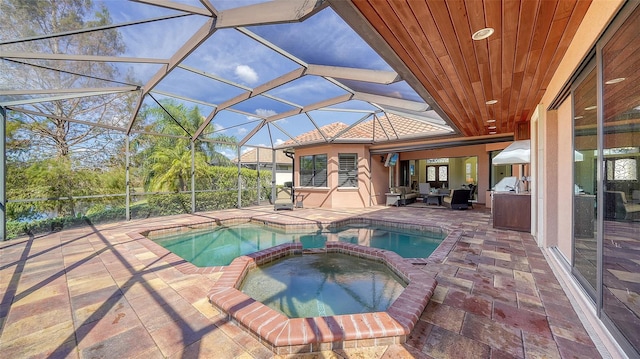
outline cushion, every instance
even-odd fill
[[[625,211],[629,213],[640,212],[640,204],[625,204]]]

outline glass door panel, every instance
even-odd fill
[[[602,49],[602,68],[603,82],[602,86],[603,144],[603,203],[604,221],[603,240],[602,307],[603,311],[634,349],[640,354],[640,281],[640,182],[638,176],[638,167],[640,163],[640,74],[638,67],[640,59],[640,7],[637,7]]]
[[[591,68],[573,91],[574,133],[574,192],[573,259],[573,271],[594,301],[597,284],[597,253],[596,208],[597,166],[597,113],[596,109],[597,97],[597,83],[595,63],[592,63]]]

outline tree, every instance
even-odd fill
[[[72,122],[65,119],[81,120],[86,122],[114,124],[114,119],[124,119],[126,110],[133,99],[130,95],[115,94],[41,102],[22,106],[22,108],[43,114],[34,115],[18,111],[9,111],[7,118],[7,193],[9,199],[52,198],[108,193],[121,193],[124,186],[124,171],[122,146],[123,132]],[[0,13],[5,14],[0,31],[0,41],[22,40],[1,46],[3,51],[42,54],[69,54],[115,56],[125,52],[125,45],[117,30],[111,29],[63,36],[64,32],[81,29],[90,29],[111,23],[109,12],[104,6],[95,9],[91,0],[1,0]],[[111,80],[119,75],[118,67],[105,62],[47,60],[6,60],[0,75],[0,83],[20,90],[82,88],[118,86]],[[50,200],[32,202],[10,203],[7,208],[10,218],[40,217],[44,214],[74,215],[76,210],[74,200]],[[15,96],[16,100],[28,98],[27,96]],[[116,184],[115,179],[121,179],[123,184]],[[56,94],[39,95],[49,97]],[[119,162],[113,158],[121,158]]]
[[[197,106],[188,109],[185,105],[170,101],[164,101],[161,106],[146,108],[142,111],[140,121],[147,124],[144,128],[150,132],[159,133],[173,137],[157,136],[141,136],[133,143],[139,154],[137,161],[142,168],[145,191],[185,191],[189,189],[191,175],[191,137],[203,123],[204,119]],[[216,146],[222,146],[233,147],[237,141],[234,137],[219,135],[214,139],[228,144],[218,144],[207,141],[196,141],[195,152],[195,173],[198,181],[211,184],[212,163],[220,166],[232,165],[231,161],[216,150]]]
[[[86,164],[94,164],[96,155],[115,150],[111,142],[102,139],[111,132],[99,127],[69,122],[65,118],[82,120],[89,122],[114,124],[114,119],[125,119],[124,111],[132,99],[130,95],[116,94],[50,101],[32,104],[24,108],[45,114],[41,117],[23,113],[10,113],[9,121],[17,123],[18,128],[13,131],[15,144],[23,144],[19,149],[23,160],[71,157]],[[0,29],[0,38],[4,40],[15,39],[25,39],[41,35],[52,35],[43,39],[23,41],[3,46],[3,50],[32,53],[71,54],[113,56],[121,54],[125,51],[124,42],[116,29],[103,30],[63,36],[58,35],[66,31],[92,28],[111,24],[109,11],[103,6],[91,14],[94,9],[91,0],[3,0],[0,4],[1,13],[7,14]],[[0,81],[17,89],[45,89],[86,88],[116,86],[110,79],[118,78],[118,69],[113,64],[104,62],[48,60],[13,61],[0,74]]]

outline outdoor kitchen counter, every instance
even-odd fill
[[[527,232],[531,232],[531,193],[497,192],[493,192],[493,199],[492,209],[493,219],[493,228],[506,229]]]

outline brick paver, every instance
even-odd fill
[[[0,352],[3,358],[45,357],[60,358],[196,358],[271,358],[275,354],[212,307],[205,296],[225,270],[189,272],[178,266],[181,261],[161,251],[152,251],[132,234],[154,228],[240,218],[250,218],[288,224],[315,223],[321,225],[355,216],[363,216],[374,220],[441,226],[451,231],[461,231],[462,235],[451,251],[414,265],[437,279],[438,283],[432,298],[405,344],[362,348],[350,348],[321,353],[323,358],[510,358],[536,358],[601,357],[578,318],[530,234],[492,229],[489,211],[479,206],[466,211],[414,207],[377,207],[353,210],[300,209],[277,212],[268,207],[202,213],[81,227],[0,243]],[[281,358],[297,355],[277,355]]]

